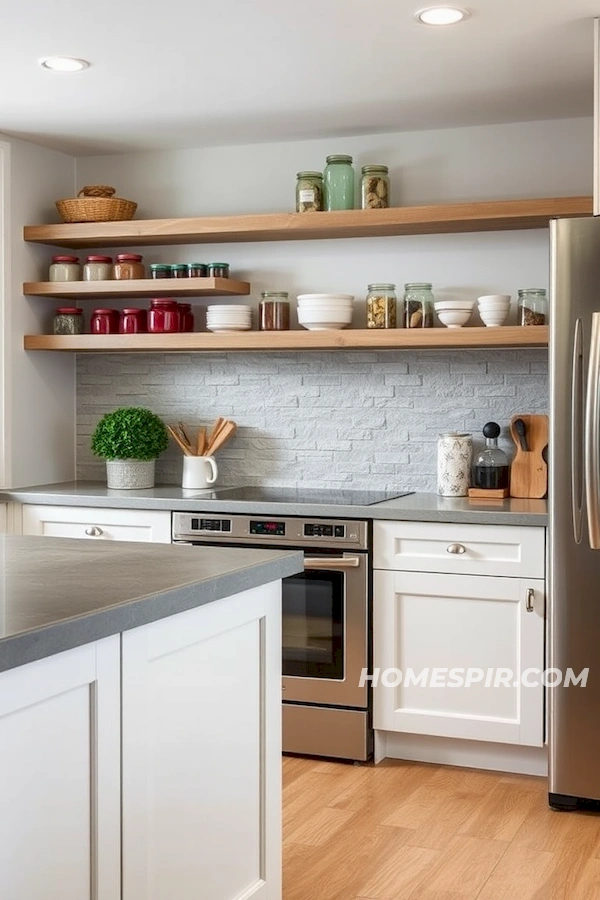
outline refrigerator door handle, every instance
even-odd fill
[[[592,313],[592,323],[586,404],[585,427],[585,488],[587,511],[589,541],[591,549],[600,549],[600,523],[599,500],[600,481],[599,477],[600,411],[600,313]]]
[[[583,339],[582,319],[578,318],[575,323],[573,346],[571,390],[571,490],[572,512],[574,539],[577,544],[581,543],[583,526],[583,499],[584,489],[582,465],[583,459]]]

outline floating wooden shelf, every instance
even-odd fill
[[[411,330],[407,329],[337,330],[315,331],[296,330],[277,332],[263,332],[255,331],[223,334],[199,333],[163,334],[59,336],[51,335],[27,335],[24,339],[25,350],[80,352],[121,352],[262,351],[294,350],[298,351],[360,349],[376,350],[389,349],[453,349],[468,348],[493,349],[522,347],[545,347],[548,343],[548,326],[507,326],[498,328],[468,327],[456,329],[439,328]]]
[[[125,298],[171,297],[218,296],[249,295],[251,287],[249,283],[228,278],[205,278],[124,280],[110,281],[44,282],[29,282],[23,284],[23,295],[70,299]]]
[[[427,206],[311,213],[283,213],[218,217],[156,219],[118,222],[24,226],[25,241],[76,249],[90,248],[261,241],[300,240],[505,230],[545,228],[551,218],[592,215],[592,200],[588,197],[563,197],[559,198],[481,202]]]

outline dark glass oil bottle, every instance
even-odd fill
[[[509,475],[510,469],[507,456],[498,446],[498,438],[501,430],[499,425],[494,422],[488,422],[483,429],[483,433],[486,440],[486,447],[476,455],[473,465],[473,481],[476,488],[489,490],[509,488]]]

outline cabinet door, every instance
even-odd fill
[[[486,741],[539,746],[543,745],[543,688],[540,675],[544,667],[544,582],[539,580],[377,571],[374,577],[374,668],[379,667],[383,678],[374,689],[374,723],[376,729]],[[409,668],[417,676],[425,670],[443,669],[437,676],[441,686],[405,683]],[[484,669],[484,679],[467,686],[450,686],[461,674],[448,671],[457,668],[465,678],[468,668]],[[521,682],[521,675],[530,667],[541,671],[526,675],[528,681],[537,680],[538,686],[526,687]],[[395,672],[383,674],[384,669],[401,670],[402,681],[394,686],[398,676]],[[497,682],[498,675],[506,677],[511,673],[509,684]]]
[[[171,543],[171,515],[169,511],[70,507],[47,505],[35,505],[25,504],[23,508],[23,534],[76,538],[105,541],[110,540],[137,542],[150,542]]]
[[[280,900],[281,830],[281,582],[277,582],[123,633],[123,900],[188,900],[199,897],[215,900]]]
[[[120,667],[119,636],[113,637],[0,673],[0,885],[0,897],[12,900],[114,900],[120,895]]]

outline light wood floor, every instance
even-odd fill
[[[413,763],[387,761],[376,767],[284,757],[284,900],[600,900],[600,815],[551,812],[546,803],[546,779]]]

